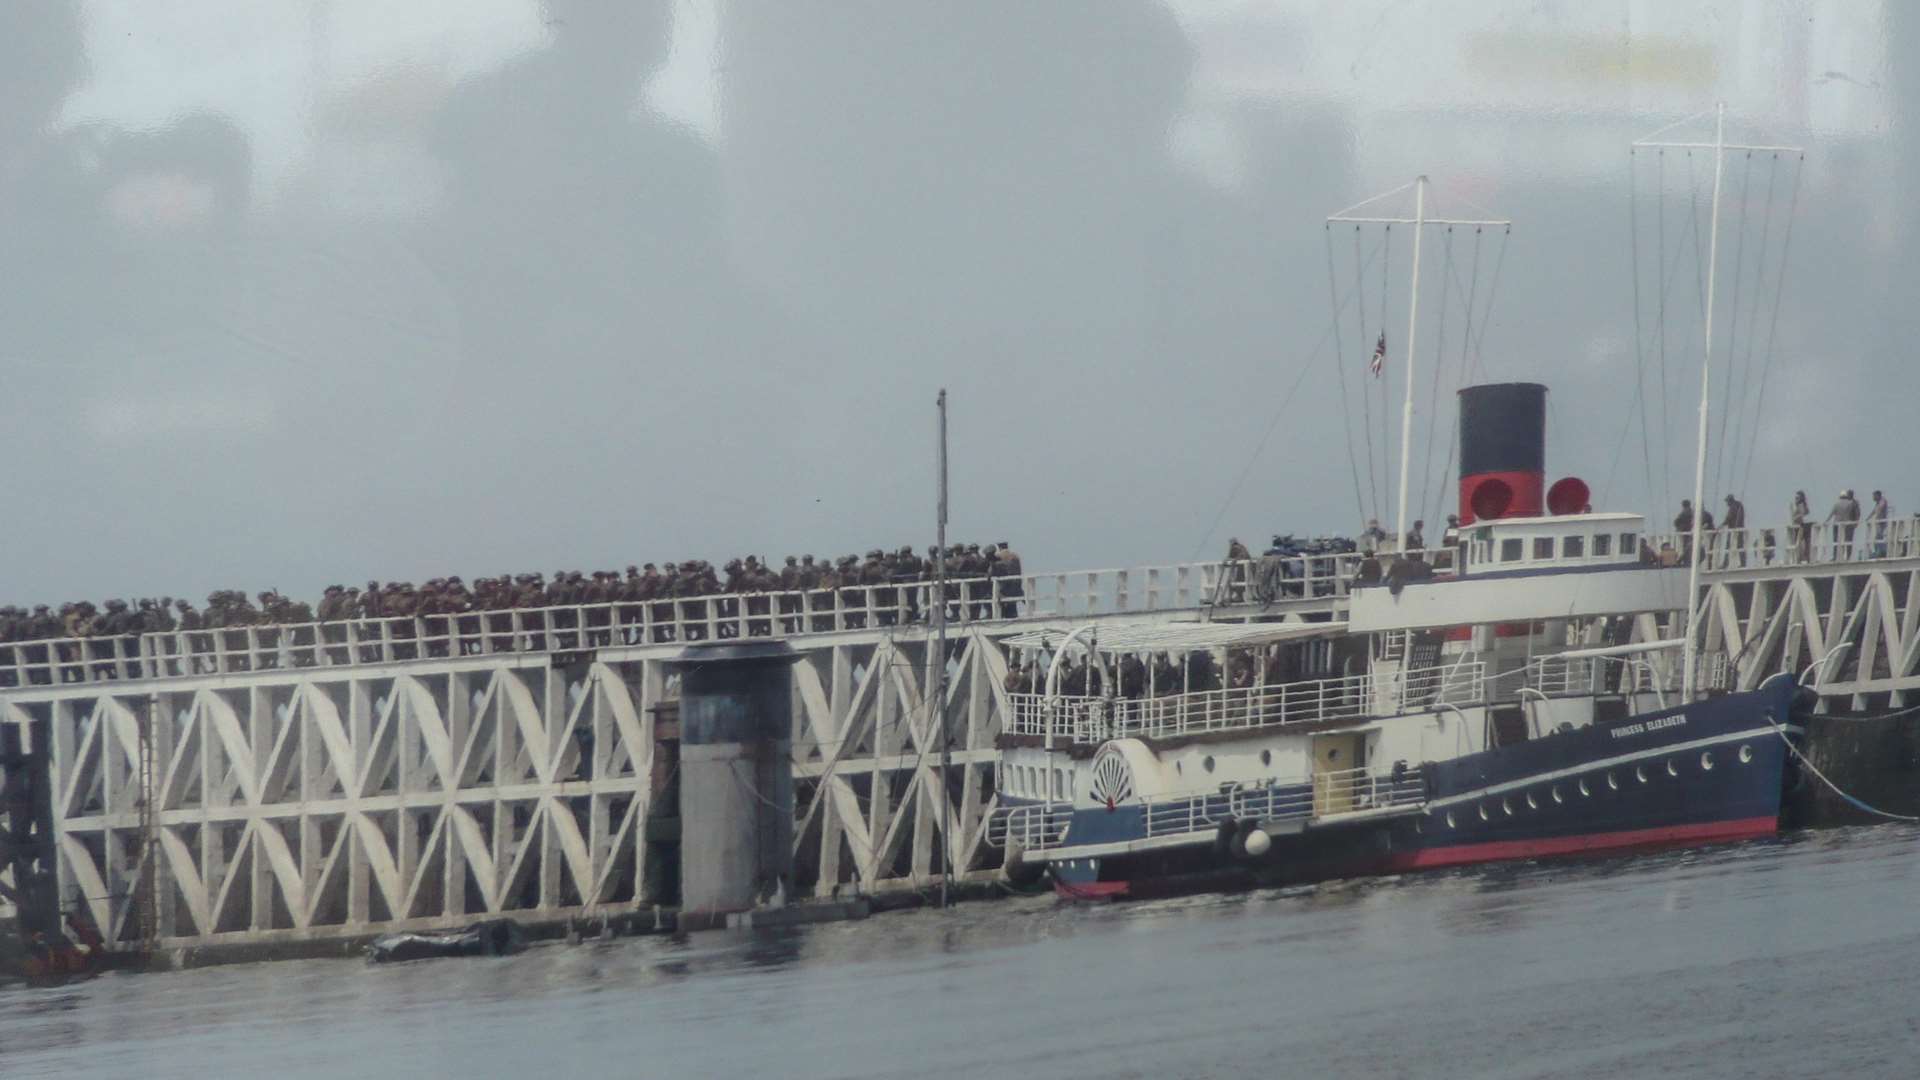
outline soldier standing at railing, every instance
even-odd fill
[[[1226,600],[1230,603],[1238,604],[1246,602],[1247,578],[1252,557],[1249,551],[1237,536],[1230,539],[1222,570],[1228,585]]]
[[[801,568],[796,557],[790,555],[785,558],[785,565],[778,573],[776,584],[779,593],[777,603],[779,611],[785,617],[781,619],[782,633],[795,634],[799,629],[799,619],[794,617],[801,609],[802,603],[798,591],[801,587]]]
[[[1793,551],[1793,558],[1798,563],[1806,563],[1810,557],[1810,534],[1809,527],[1811,511],[1805,490],[1797,490],[1789,508],[1789,541]]]
[[[927,568],[909,545],[902,545],[891,559],[891,575],[898,585],[903,611],[903,620],[910,623],[919,621],[921,617],[920,602],[922,592],[920,584],[929,577]]]
[[[998,541],[993,553],[991,572],[997,582],[1000,599],[1000,616],[1005,620],[1019,617],[1020,600],[1025,596],[1022,581],[1022,563],[1019,555],[1011,549],[1007,541]]]
[[[1854,536],[1860,516],[1860,509],[1851,489],[1844,489],[1823,524],[1833,523],[1836,543],[1835,557],[1842,560],[1851,559]]]
[[[1694,510],[1690,499],[1682,499],[1680,512],[1673,518],[1673,529],[1681,538],[1681,552],[1680,559],[1683,563],[1692,561],[1692,530],[1694,522]]]
[[[749,617],[747,627],[748,636],[771,636],[773,627],[772,620],[768,617],[772,610],[772,595],[780,585],[778,579],[769,568],[760,563],[757,556],[749,556],[746,561],[745,585],[748,592],[745,603]]]
[[[1880,490],[1875,490],[1872,495],[1873,503],[1866,517],[1873,541],[1873,558],[1884,558],[1887,553],[1887,527],[1892,514],[1892,507]]]
[[[868,551],[860,568],[860,582],[867,587],[864,592],[866,600],[871,607],[876,626],[889,626],[897,624],[897,588],[892,585],[893,569],[885,552],[878,548]]]
[[[811,577],[808,601],[813,612],[810,629],[815,632],[829,631],[835,627],[833,613],[839,584],[837,572],[833,563],[827,557],[821,556],[814,559],[815,570]],[[808,580],[804,575],[803,566],[803,580]]]
[[[992,570],[991,559],[981,551],[980,545],[971,544],[966,547],[962,562],[962,577],[970,579],[967,587],[969,598],[973,602],[969,604],[969,618],[975,621],[992,618],[994,614],[992,599],[992,582],[987,579]],[[989,544],[988,552],[994,548]]]
[[[1722,524],[1727,533],[1724,542],[1728,554],[1737,557],[1739,566],[1746,565],[1744,530],[1746,526],[1744,504],[1730,492],[1724,498],[1725,509]]]

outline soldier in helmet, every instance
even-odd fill
[[[891,570],[887,563],[886,553],[880,548],[868,550],[860,567],[860,581],[864,589],[864,598],[871,612],[875,625],[891,626],[898,623],[897,589],[891,584],[892,577]]]
[[[978,544],[969,544],[962,550],[961,561],[968,581],[966,590],[969,601],[968,617],[974,621],[993,617],[992,593],[993,587],[990,577],[990,563]],[[992,550],[992,545],[988,545],[988,550]]]
[[[837,559],[834,568],[834,575],[839,587],[836,598],[836,606],[839,613],[839,629],[859,629],[866,625],[866,607],[864,591],[861,586],[861,559],[853,555],[845,555]]]
[[[920,584],[924,579],[924,568],[910,545],[902,545],[891,557],[891,576],[897,584],[904,621],[915,622],[919,620],[924,600],[924,590]]]
[[[672,562],[662,562],[657,566],[652,563],[643,564],[643,590],[648,598],[648,615],[653,642],[676,641],[675,604],[673,598],[677,593],[676,568]]]
[[[832,564],[825,556],[810,555],[802,557],[801,578],[804,594],[803,609],[812,613],[806,627],[812,631],[819,632],[833,629],[838,580]]]
[[[773,625],[771,619],[773,592],[778,580],[755,554],[744,559],[740,583],[745,596],[744,605],[748,616],[746,630],[749,636],[763,637],[772,635]]]

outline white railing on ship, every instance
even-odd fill
[[[1539,657],[1520,668],[1505,672],[1491,680],[1500,698],[1518,695],[1523,687],[1551,697],[1645,692],[1677,693],[1681,686],[1676,653],[1671,660],[1637,656],[1564,657],[1560,656]],[[1731,684],[1731,665],[1725,652],[1703,652],[1695,658],[1696,688],[1703,690],[1727,689]]]
[[[918,581],[768,593],[727,594],[479,611],[0,642],[0,688],[142,678],[161,678],[528,652],[574,651],[601,647],[832,633],[925,622],[933,606],[934,583]],[[1358,557],[1344,555],[1175,565],[955,580],[945,586],[948,621],[960,624],[1040,617],[1118,614],[1323,599],[1344,595]]]
[[[1010,844],[1031,851],[1042,851],[1059,845],[1065,838],[1072,814],[1072,805],[1066,802],[1048,802],[1000,808],[988,818],[986,843],[997,848],[1004,848]]]
[[[1383,695],[1399,703],[1396,712],[1419,711],[1439,705],[1480,702],[1484,694],[1485,663],[1475,661],[1405,672],[1393,677],[1364,675],[1325,680],[1235,688],[1147,698],[1052,697],[1040,694],[1009,694],[1012,713],[1007,730],[1012,734],[1046,737],[1050,729],[1054,737],[1077,743],[1097,743],[1112,738],[1177,738],[1200,734],[1363,718],[1372,715]]]
[[[1371,773],[1365,767],[1318,774],[1311,782],[1144,799],[1147,837],[1183,835],[1215,830],[1222,820],[1287,821],[1330,817],[1349,812],[1421,805],[1425,798],[1425,787],[1418,768],[1386,773]]]

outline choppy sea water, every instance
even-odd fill
[[[1920,1076],[1920,828],[1894,826],[1821,832],[1731,847],[1592,862],[1528,864],[1152,903],[1065,907],[1045,896],[881,916],[860,923],[537,947],[520,956],[370,967],[353,960],[278,962],[149,975],[113,975],[62,990],[0,990],[0,1075],[188,1077],[845,1077],[1644,1076],[1664,1073],[1703,1077]]]

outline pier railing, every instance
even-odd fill
[[[1708,530],[1701,534],[1702,570],[1710,572],[1920,558],[1920,517],[1854,522],[1813,524],[1798,528],[1791,526]],[[1669,549],[1674,560],[1684,564],[1692,540],[1687,533],[1679,532],[1648,536],[1647,541],[1656,558]]]
[[[1174,738],[1329,721],[1361,719],[1389,707],[1396,713],[1421,710],[1444,704],[1481,703],[1485,694],[1485,663],[1474,661],[1396,673],[1234,688],[1146,698],[1010,694],[1009,732],[1017,735],[1052,736],[1073,743],[1098,743],[1113,738]]]
[[[606,603],[240,626],[0,642],[0,689],[124,679],[151,679],[524,652],[566,651],[613,646],[844,632],[925,622],[934,607],[934,583],[918,581],[853,585],[833,589],[657,598]],[[1278,604],[1345,597],[1364,555],[1343,553],[953,580],[946,584],[948,621],[959,625],[1032,617],[1069,617]],[[1702,568],[1710,572],[1920,558],[1920,517],[1884,521],[1711,531],[1702,537]],[[1669,546],[1675,560],[1685,560],[1688,540],[1678,533],[1646,537],[1656,557]]]
[[[729,593],[588,604],[381,617],[0,642],[0,688],[124,679],[151,679],[530,652],[562,652],[606,647],[832,633],[926,623],[934,608],[937,586],[930,581],[911,581],[768,593]],[[1304,556],[1286,559],[1199,563],[951,580],[945,586],[946,615],[951,624],[985,623],[1032,617],[1072,617],[1191,609],[1217,605],[1261,604],[1344,595],[1353,567],[1351,556]]]

